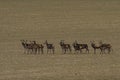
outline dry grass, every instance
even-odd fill
[[[103,0],[98,1],[92,0],[93,1],[85,0],[87,1],[79,0],[69,0],[69,2],[66,0],[58,0],[60,1],[52,0],[39,1],[25,0],[21,0],[23,1],[17,0],[11,1],[0,1],[0,37],[1,35],[0,42],[0,80],[62,80],[116,80],[120,80],[120,56],[119,52],[120,52],[119,48],[120,40],[119,36],[120,28],[120,16],[119,18],[120,10],[119,12],[120,4],[119,6],[120,1],[114,0],[105,1]],[[47,39],[50,43],[54,43],[56,47],[55,55],[51,54],[47,54],[45,49],[45,54],[41,55],[36,55],[30,54],[32,55],[23,54],[23,49],[20,42],[21,39],[36,40],[37,42],[42,43]],[[82,43],[88,43],[90,50],[90,54],[82,53],[84,54],[73,54],[75,53],[62,54],[59,44],[59,40],[64,40],[68,43],[72,44],[73,40],[77,40]],[[112,44],[114,51],[110,54],[101,54],[100,55],[98,51],[97,54],[93,54],[93,50],[90,45],[91,40],[97,41],[102,40],[111,44]]]

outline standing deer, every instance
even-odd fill
[[[51,49],[54,55],[55,48],[53,44],[49,44],[47,40],[46,40],[44,44],[46,44],[47,48],[47,53],[50,51],[51,54]]]
[[[78,50],[81,54],[82,51],[79,45],[75,42],[73,43],[73,47],[76,53]]]
[[[107,51],[108,49],[108,53],[110,53],[112,49],[112,48],[111,44],[103,43],[101,40],[99,43],[104,50],[104,54],[106,49]]]
[[[29,44],[27,40],[21,40],[22,45],[24,48],[24,53],[28,52],[26,53],[29,54],[29,52],[32,53],[34,52],[36,55],[38,51],[39,54],[41,50],[41,53],[43,53],[43,48],[45,47],[41,44],[37,44],[36,41],[30,41]]]
[[[65,44],[63,40],[61,40],[60,43],[61,49],[62,47],[62,53],[63,51],[65,55],[66,51],[68,51],[68,49],[71,53],[71,48],[70,44]]]
[[[105,48],[100,45],[98,46],[97,47],[94,41],[93,42],[91,41],[90,40],[91,44],[91,45],[94,50],[94,54],[96,54],[96,50],[98,49],[102,51],[99,53],[103,53],[104,49]]]
[[[24,53],[25,53],[29,54],[30,50],[32,54],[33,51],[33,47],[32,44],[27,43],[27,40],[21,40],[22,45],[24,48]]]
[[[88,45],[86,44],[78,44],[77,41],[75,41],[78,46],[80,46],[81,51],[83,50],[81,49],[86,49],[86,52],[90,53],[89,52]]]
[[[38,50],[38,55],[40,52],[40,50],[43,55],[43,50],[44,46],[41,44],[37,44],[36,41],[33,41],[33,44],[35,51],[36,54]]]

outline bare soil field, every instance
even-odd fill
[[[101,0],[45,0],[0,0],[0,80],[120,80],[120,46],[119,48],[120,40],[120,4],[120,0],[107,0],[109,1]],[[46,46],[44,49],[44,54],[35,54],[37,55],[31,54],[24,54],[24,50],[22,46],[20,40],[34,40],[42,44],[47,40],[51,43],[55,45],[55,54],[46,54]],[[66,43],[72,44],[76,39],[80,43],[84,43],[88,44],[91,53],[87,54],[84,50],[83,53],[78,53],[74,54],[74,51],[72,47],[72,53],[62,54],[61,48],[59,44],[60,40],[65,40]],[[94,41],[93,40],[97,42],[101,40],[106,43],[112,44],[113,52],[110,54],[100,54],[99,50],[95,55],[89,41]]]

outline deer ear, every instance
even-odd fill
[[[19,40],[22,42],[24,42],[24,40]]]

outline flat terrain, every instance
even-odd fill
[[[120,80],[120,46],[119,48],[120,40],[120,1],[118,0],[75,0],[29,0],[0,0],[0,80]],[[45,47],[43,56],[42,54],[33,55],[35,54],[24,54],[24,51],[20,41],[21,39],[30,40],[35,40],[39,43],[43,43],[47,40],[55,45],[55,54],[46,54],[46,47]],[[74,52],[72,49],[72,53],[62,54],[61,49],[59,45],[60,40],[65,40],[65,42],[72,44],[76,39],[80,43],[86,43],[89,45],[90,53],[88,54],[84,52],[84,50],[82,54],[74,54]],[[96,41],[96,42],[101,40],[106,43],[110,43],[113,48],[113,52],[110,54],[99,54],[99,51],[97,51],[97,54],[94,54],[90,44],[92,40]]]

